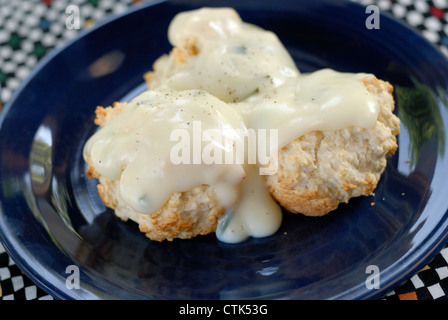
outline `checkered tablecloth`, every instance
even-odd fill
[[[80,30],[88,28],[108,15],[122,12],[130,6],[137,5],[145,0],[0,0],[0,107],[6,103],[21,83],[28,75],[39,60],[54,48],[62,45],[76,34],[78,30],[66,28],[65,21],[67,16],[65,10],[70,5],[76,5],[80,10]],[[448,55],[448,0],[352,0],[365,5],[375,4],[384,12],[388,12],[413,27],[430,41],[439,46],[444,54]],[[448,299],[448,245],[426,266],[419,272],[407,281],[382,298],[386,300],[421,300]],[[0,243],[0,300],[35,300],[54,299],[26,277],[8,255]]]

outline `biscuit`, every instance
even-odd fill
[[[394,108],[393,89],[392,85],[373,76],[368,76],[362,80],[368,91],[377,98],[380,108],[376,125],[370,129],[354,127],[330,131],[316,131],[310,132],[289,143],[278,152],[278,169],[275,174],[267,176],[267,185],[272,196],[285,210],[310,216],[323,216],[336,209],[340,203],[346,203],[353,197],[372,194],[387,164],[387,157],[394,154],[398,147],[396,136],[400,131],[400,121],[393,113]],[[133,209],[122,200],[119,193],[119,180],[109,180],[97,173],[87,158],[89,165],[87,172],[88,177],[99,179],[98,191],[106,206],[112,208],[117,216],[125,221],[130,219],[138,223],[140,229],[150,240],[161,241],[166,240],[171,241],[176,238],[186,239],[215,232],[220,218],[225,214],[225,209],[220,204],[212,186],[202,185],[188,191],[174,193],[160,209],[149,214],[142,214]],[[196,38],[185,39],[184,45],[174,48],[170,54],[166,54],[157,59],[153,65],[153,70],[144,74],[144,79],[149,89],[158,88],[171,76],[180,72],[188,66],[188,59],[201,51]],[[112,107],[97,107],[95,124],[103,126],[117,115],[127,103],[116,102]]]
[[[91,164],[90,157],[87,157],[88,167],[86,173],[89,178],[95,178],[99,181],[97,188],[100,196],[106,206],[114,210],[115,215],[124,221],[130,219],[138,223],[140,231],[146,234],[149,239],[157,241],[161,241],[166,240],[171,241],[176,238],[189,239],[199,235],[204,235],[215,232],[218,224],[218,219],[225,214],[225,209],[219,203],[215,194],[215,190],[212,186],[202,185],[185,192],[175,192],[160,209],[154,212],[147,214],[140,213],[125,203],[122,199],[119,192],[119,180],[110,180],[100,175]],[[95,111],[96,115],[95,122],[98,126],[103,126],[117,115],[126,104],[117,102],[112,106],[104,108],[98,106]]]
[[[336,209],[340,203],[347,203],[351,198],[366,195],[371,195],[377,184],[387,164],[387,157],[395,153],[398,147],[396,136],[400,131],[400,119],[393,114],[394,107],[393,90],[392,85],[373,76],[368,76],[362,80],[368,91],[376,97],[380,105],[380,109],[376,125],[371,129],[354,127],[331,131],[314,131],[306,134],[288,144],[279,151],[278,158],[278,169],[276,173],[267,177],[267,184],[272,196],[283,208],[293,213],[299,213],[309,216],[323,216]]]

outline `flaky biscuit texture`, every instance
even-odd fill
[[[294,213],[300,213],[310,216],[322,216],[336,209],[340,203],[346,203],[353,197],[372,194],[387,164],[387,157],[395,153],[398,147],[396,136],[400,131],[400,121],[393,113],[394,108],[393,87],[387,82],[379,80],[373,76],[369,76],[362,81],[370,93],[375,94],[380,106],[378,119],[374,127],[370,129],[355,127],[329,131],[314,131],[306,134],[285,146],[279,151],[278,170],[274,175],[268,176],[267,181],[272,196],[287,210]]]

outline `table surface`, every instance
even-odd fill
[[[60,21],[60,16],[64,17],[67,6],[73,4],[77,5],[82,13],[81,30],[89,28],[110,14],[118,14],[145,0],[0,0],[0,107],[5,104],[40,59],[53,49],[63,44],[78,33],[75,29],[67,29]],[[409,25],[431,42],[439,46],[442,52],[448,56],[448,0],[351,0],[366,5],[374,4],[378,6],[382,12],[388,12]],[[448,244],[421,271],[380,299],[387,300],[448,300]],[[0,243],[0,300],[52,300],[53,298],[31,281],[18,267],[8,255]]]

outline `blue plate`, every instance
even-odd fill
[[[395,87],[396,110],[402,121],[398,152],[391,158],[374,196],[357,198],[325,217],[312,218],[286,213],[281,229],[273,236],[233,245],[219,243],[213,235],[187,240],[159,243],[146,239],[133,222],[122,222],[104,207],[96,191],[96,182],[85,177],[86,166],[82,158],[82,146],[95,129],[93,122],[95,106],[131,98],[144,88],[143,73],[151,69],[154,59],[171,49],[166,37],[168,24],[177,12],[211,4],[205,1],[184,1],[148,3],[98,25],[46,57],[16,93],[1,115],[0,138],[0,235],[5,248],[20,268],[33,280],[50,294],[59,299],[256,299],[260,298],[319,299],[370,299],[379,298],[410,277],[428,262],[446,243],[448,227],[448,198],[445,186],[448,177],[447,138],[448,116],[447,105],[448,63],[439,51],[411,30],[386,15],[380,15],[380,29],[367,29],[365,8],[352,2],[336,0],[304,1],[214,1],[212,6],[234,6],[245,20],[274,31],[285,45],[303,72],[329,67],[342,71],[374,73],[379,78],[390,81]]]

